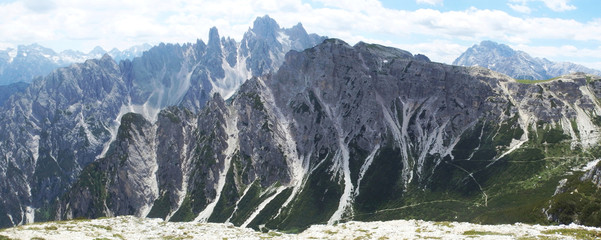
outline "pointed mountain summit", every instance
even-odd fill
[[[218,30],[216,27],[212,27],[209,32],[208,45],[207,43],[208,48],[215,48],[216,51],[218,47],[220,50],[220,38]]]
[[[540,80],[548,79],[576,72],[581,72],[598,75],[601,75],[601,71],[585,67],[577,64],[566,62],[553,62],[543,58],[536,58],[531,56],[527,53],[522,51],[517,51],[504,44],[500,44],[492,41],[483,41],[479,44],[477,44],[468,49],[453,62],[453,65],[466,66],[481,66],[507,75],[517,79]]]
[[[314,46],[325,38],[307,34],[291,37],[272,19],[266,16],[259,19],[240,42],[230,38],[220,36],[217,28],[211,28],[206,45],[201,39],[195,43],[175,44],[162,43],[146,51],[131,49],[142,56],[117,62],[115,57],[98,47],[92,53],[103,53],[96,58],[56,70],[56,64],[47,69],[48,75],[37,79],[22,92],[8,99],[0,110],[0,180],[0,203],[0,227],[23,224],[28,222],[50,220],[57,210],[79,215],[85,206],[69,205],[71,209],[49,210],[57,206],[55,201],[65,195],[81,174],[104,174],[95,170],[91,172],[81,170],[93,168],[103,169],[103,162],[110,161],[124,152],[146,164],[169,165],[170,151],[187,147],[191,138],[178,140],[179,146],[169,150],[161,149],[166,155],[157,156],[154,143],[160,134],[179,134],[175,129],[181,127],[173,122],[204,110],[208,101],[231,98],[244,82],[260,74],[277,71],[284,60],[285,54],[291,50],[301,51]],[[156,188],[151,188],[143,194],[136,192],[140,184],[124,185],[117,181],[118,185],[135,191],[125,195],[115,192],[110,193],[112,201],[120,206],[113,213],[120,214],[136,208],[135,215],[146,216],[150,209],[147,200],[157,198]],[[158,176],[162,183],[157,186],[172,190],[183,186],[165,185],[163,181],[176,181],[174,174],[189,165],[172,166],[165,176]],[[9,52],[0,52],[0,74],[7,61],[19,62],[21,54],[13,49]],[[81,59],[85,54],[75,51],[65,51],[55,58]],[[162,110],[177,106],[186,110],[161,115]],[[157,132],[155,126],[158,122],[163,126],[171,125],[173,129]],[[151,172],[138,172],[149,180],[156,180]],[[314,39],[302,44],[294,43],[297,38]],[[136,155],[130,152],[133,148],[146,148]],[[207,132],[218,125],[206,123]],[[172,199],[183,199],[181,195],[173,192]],[[210,173],[218,175],[220,168],[213,168]],[[123,170],[142,169],[133,165]],[[31,63],[27,66],[40,67],[40,64]],[[205,139],[206,144],[213,144],[211,139]],[[120,199],[129,203],[116,203]],[[209,185],[207,192],[214,192]],[[79,202],[72,198],[69,202]],[[55,215],[60,218],[69,216]]]
[[[268,16],[269,15],[266,15],[262,17],[257,17],[253,24],[252,32],[261,37],[275,40],[277,37],[277,33],[280,29],[280,27],[276,21]]]
[[[299,24],[290,29],[281,29],[275,20],[266,15],[262,17],[257,17],[253,24],[253,28],[251,28],[245,33],[240,47],[242,54],[251,70],[253,76],[260,76],[270,72],[270,70],[283,63],[285,53],[291,50],[301,51],[308,46],[315,46],[327,38],[313,34],[307,34],[303,27]],[[274,59],[266,58],[269,55],[273,55]]]
[[[88,55],[97,56],[102,56],[106,53],[108,52],[102,48],[103,47],[97,46],[95,48],[88,53]]]

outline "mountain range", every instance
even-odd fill
[[[339,39],[330,39],[306,32],[301,24],[283,29],[269,16],[256,19],[240,42],[220,36],[216,27],[210,30],[207,43],[159,44],[135,59],[116,62],[108,55],[54,71],[46,77],[35,80],[25,91],[10,98],[0,111],[0,176],[0,226],[11,226],[36,221],[128,215],[173,221],[228,222],[238,226],[267,230],[300,231],[314,224],[334,224],[351,220],[367,221],[411,218],[441,221],[466,221],[482,223],[576,223],[601,226],[601,172],[599,143],[601,124],[601,77],[583,73],[574,73],[544,82],[521,83],[506,75],[481,67],[463,67],[432,62],[425,56],[394,48],[361,42],[352,46]]]
[[[256,20],[240,42],[220,37],[216,28],[211,28],[207,44],[200,40],[193,44],[161,44],[145,52],[142,57],[116,62],[108,55],[56,70],[44,78],[35,80],[24,92],[15,94],[4,105],[0,119],[0,156],[0,178],[7,180],[0,183],[0,191],[4,193],[0,205],[0,225],[4,226],[34,221],[34,207],[39,215],[42,208],[65,194],[84,169],[93,162],[111,152],[108,145],[119,136],[118,131],[122,116],[129,112],[141,114],[150,121],[155,122],[161,109],[173,105],[179,105],[194,113],[202,109],[215,92],[223,96],[232,95],[244,80],[254,75],[262,75],[270,72],[284,61],[284,54],[292,49],[301,50],[323,41],[323,37],[307,34],[300,24],[288,29],[282,29],[272,18],[264,17]]]
[[[54,50],[35,44],[29,45],[19,45],[16,49],[10,48],[4,50],[0,50],[0,85],[7,85],[12,83],[21,82],[30,83],[36,77],[42,77],[47,75],[53,70],[60,67],[64,67],[76,63],[83,62],[88,59],[95,59],[100,58],[107,53],[117,61],[134,58],[140,56],[143,52],[151,47],[149,44],[138,45],[121,51],[115,48],[108,52],[100,47],[95,48],[87,54],[79,51],[71,50],[67,50],[57,53]]]
[[[506,45],[490,41],[484,41],[479,44],[474,45],[459,56],[453,63],[453,65],[468,66],[481,66],[507,75],[516,79],[535,80],[542,80],[549,79],[572,73],[581,72],[597,75],[601,75],[601,71],[595,69],[591,69],[581,65],[567,62],[555,62],[542,58],[536,58],[531,56],[526,52],[514,50]]]

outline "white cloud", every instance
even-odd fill
[[[434,40],[434,41],[415,44],[399,44],[393,46],[403,49],[411,49],[412,54],[423,54],[429,57],[433,61],[447,63],[451,63],[465,51],[465,50],[471,46],[466,45],[462,45],[445,40]]]
[[[554,11],[561,12],[563,11],[574,10],[576,9],[576,6],[568,4],[571,1],[569,0],[541,0],[547,7]]]
[[[553,11],[558,12],[573,10],[577,9],[577,7],[568,3],[572,0],[510,0],[508,4],[513,10],[524,13],[529,13],[532,11],[528,5],[529,2],[542,2],[545,6]],[[517,4],[511,4],[515,2]]]
[[[526,5],[520,4],[508,4],[509,7],[515,11],[528,14],[531,13],[531,9]]]
[[[417,0],[415,1],[419,4],[439,5],[442,5],[444,0]]]
[[[583,62],[577,64],[581,64],[587,66],[587,67],[599,70],[601,70],[601,62],[586,62],[582,63]]]
[[[550,60],[559,62],[568,61],[565,59],[572,59],[571,62],[577,63],[588,67],[601,70],[601,62],[598,62],[599,58],[601,55],[601,47],[595,48],[579,48],[573,45],[568,44],[559,46],[534,46],[523,44],[519,44],[510,46],[516,50],[520,50],[528,53],[534,57],[546,58]]]
[[[324,5],[324,6],[347,10],[353,12],[370,12],[373,10],[382,8],[381,2],[377,0],[364,0],[360,1],[352,0],[314,0],[321,3]],[[428,1],[442,1],[440,0],[425,0]]]

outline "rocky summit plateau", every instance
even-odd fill
[[[258,17],[240,42],[220,36],[216,27],[210,30],[208,43],[200,40],[192,44],[161,44],[145,52],[141,57],[116,62],[109,56],[59,69],[33,82],[23,93],[13,95],[0,110],[0,179],[0,226],[6,227],[42,221],[129,216],[158,219],[165,222],[223,223],[262,231],[301,232],[317,224],[332,225],[353,221],[384,221],[404,219],[468,222],[487,224],[572,224],[601,226],[601,150],[599,146],[601,123],[601,76],[576,72],[544,81],[521,81],[483,67],[463,67],[432,62],[425,56],[394,48],[361,42],[351,45],[339,39],[330,39],[306,32],[301,24],[283,29],[271,17]]]

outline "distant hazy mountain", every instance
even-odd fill
[[[108,52],[98,46],[88,53],[72,50],[67,50],[57,53],[53,50],[37,44],[30,45],[21,45],[14,49],[10,48],[5,50],[0,50],[0,85],[6,85],[17,82],[31,82],[34,77],[47,75],[56,68],[70,65],[70,64],[83,62],[88,59],[96,59],[101,58],[106,52],[117,61],[133,58],[139,56],[146,50],[150,49],[150,45],[146,44],[135,46],[122,51],[115,49]]]
[[[563,75],[577,72],[581,72],[598,75],[601,75],[601,71],[588,68],[584,66],[568,62],[553,62],[543,58],[535,58],[522,51],[516,51],[506,45],[490,41],[484,41],[479,44],[475,45],[467,50],[458,58],[453,63],[453,65],[468,66],[478,66],[485,67],[498,72],[508,75],[517,79],[528,79],[532,80],[543,79],[547,79]]]
[[[144,51],[148,50],[152,47],[151,45],[146,43],[147,44],[137,45],[129,48],[122,51],[116,48],[114,48],[111,50],[107,52],[114,60],[118,62],[122,60],[128,59],[132,59],[136,57],[141,56]]]

